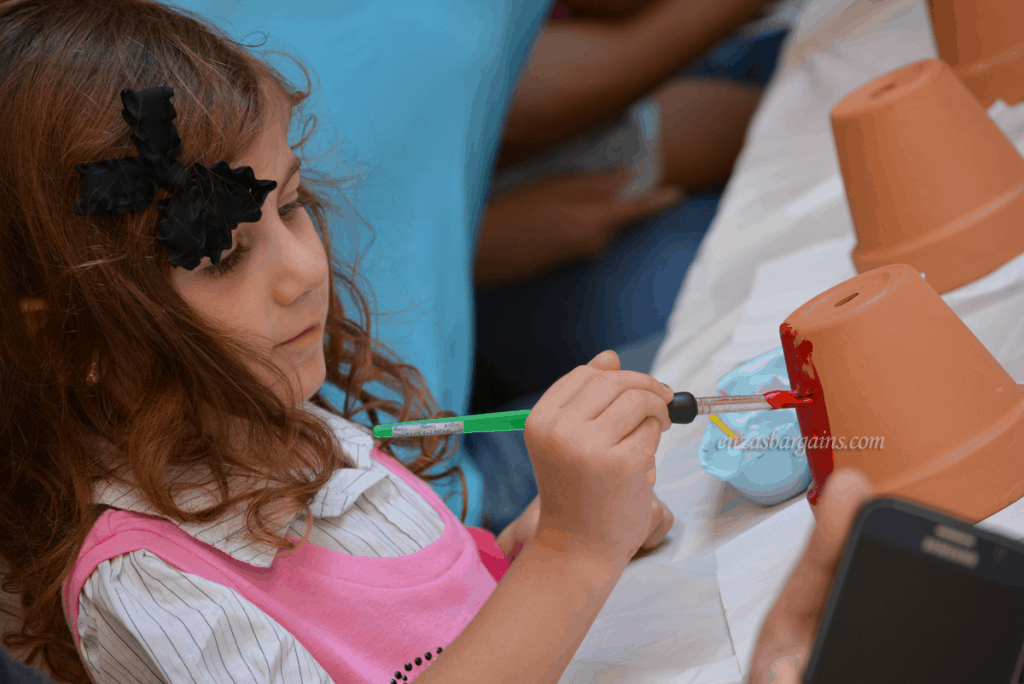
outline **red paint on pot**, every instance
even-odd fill
[[[938,509],[975,524],[1024,497],[1024,461],[1021,457],[1024,432],[1024,387],[1017,383],[912,265],[897,264],[870,271],[825,291],[793,312],[779,328],[793,392],[814,394],[814,404],[797,409],[803,436],[809,439],[808,460],[815,482],[808,498],[814,502],[831,472],[848,466],[866,475],[878,496],[893,496]],[[819,440],[828,438],[831,458]],[[810,506],[817,517],[819,506]]]
[[[795,330],[784,322],[780,327],[780,335],[791,387],[791,394],[802,397],[814,397],[811,401],[795,407],[802,434],[807,443],[805,451],[813,481],[807,493],[808,500],[813,506],[817,503],[826,480],[834,468],[831,434],[822,386],[812,360],[812,343],[807,339],[797,344]]]
[[[791,391],[774,391],[763,394],[765,399],[773,409],[794,409],[814,403],[814,397],[807,395],[798,395]]]

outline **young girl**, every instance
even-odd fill
[[[370,320],[366,303],[332,257],[323,199],[302,180],[301,147],[287,143],[293,117],[310,92],[295,92],[275,70],[198,19],[146,0],[0,0],[0,318],[0,568],[17,622],[4,641],[66,682],[388,682],[558,681],[631,556],[661,542],[673,518],[653,497],[654,457],[672,391],[649,376],[621,371],[611,352],[561,378],[542,398],[527,421],[526,438],[539,483],[540,498],[501,536],[501,549],[457,520],[424,482],[423,472],[451,454],[449,440],[436,437],[375,442],[351,417],[364,410],[375,425],[382,411],[397,421],[441,416],[415,370],[398,362],[346,313],[333,283],[340,278],[363,321]],[[317,392],[325,379],[346,391],[343,412],[329,405]],[[370,392],[375,382],[403,399],[385,402]],[[523,546],[513,566],[499,564],[512,546]],[[397,448],[417,453],[407,466],[395,458]]]

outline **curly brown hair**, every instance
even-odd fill
[[[120,90],[172,86],[185,164],[238,159],[257,141],[275,98],[282,97],[298,112],[312,90],[306,68],[306,90],[297,92],[268,62],[195,15],[148,0],[0,0],[0,321],[0,566],[1,589],[16,600],[4,610],[14,631],[3,635],[3,644],[63,682],[89,682],[62,610],[61,586],[99,512],[92,495],[97,482],[108,479],[131,482],[162,515],[181,522],[210,522],[237,505],[246,506],[248,533],[289,552],[297,546],[274,531],[277,511],[308,513],[311,500],[344,461],[329,425],[298,406],[282,401],[242,360],[250,359],[288,385],[272,360],[227,335],[190,308],[173,285],[165,251],[155,240],[158,218],[156,203],[144,212],[105,218],[77,216],[72,210],[80,190],[75,164],[137,155],[121,115]],[[370,335],[370,305],[360,291],[355,263],[334,262],[327,223],[330,198],[305,181],[301,191],[328,256],[332,286],[324,345],[328,381],[346,393],[340,412],[317,392],[311,402],[348,419],[364,411],[375,426],[381,412],[401,421],[443,416],[416,369],[404,364]],[[426,482],[458,475],[466,520],[465,478],[457,466],[429,476],[424,472],[447,459],[457,446],[449,436],[383,440],[383,451],[413,453],[407,468]],[[175,500],[198,486],[219,491],[218,504],[194,513],[181,509]],[[246,449],[236,448],[221,427],[226,420],[246,427]],[[171,474],[183,469],[202,476],[171,488]],[[315,117],[305,116],[298,153],[314,131]],[[87,381],[92,364],[98,363],[100,382]],[[346,316],[341,293],[358,316]],[[261,482],[236,492],[235,482]]]

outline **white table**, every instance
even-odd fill
[[[713,393],[718,378],[739,364],[780,345],[777,325],[806,300],[856,274],[848,255],[855,241],[828,118],[832,106],[856,87],[898,67],[937,55],[924,0],[810,0],[799,17],[756,115],[719,209],[678,298],[651,374],[672,387],[698,393]],[[753,504],[700,468],[697,453],[706,419],[665,432],[658,453],[658,495],[676,514],[677,523],[660,549],[630,564],[563,677],[561,682],[740,684],[762,621],[805,545],[814,522],[804,496],[770,507]],[[1019,382],[1024,376],[1024,256],[983,279],[943,297]],[[1020,149],[1024,149],[1024,107],[1009,108],[998,102],[989,113]],[[1017,537],[1024,535],[1024,500],[981,523]],[[791,266],[785,258],[808,264],[798,287],[782,288],[766,275]]]

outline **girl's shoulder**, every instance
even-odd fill
[[[257,567],[269,567],[278,551],[276,547],[252,540],[245,532],[246,510],[240,505],[227,511],[215,521],[192,523],[167,519],[137,486],[130,472],[123,468],[114,470],[114,477],[95,481],[91,499],[97,505],[170,522],[195,539],[219,550],[235,559]],[[388,475],[375,464],[371,454],[377,445],[369,428],[308,403],[305,407],[328,424],[344,457],[345,464],[316,496],[311,509],[316,516],[322,510],[338,508],[338,501],[349,502],[356,483],[362,491]],[[166,475],[174,505],[188,514],[207,510],[221,501],[223,494],[219,488],[219,480],[201,466],[192,466],[187,469],[171,469]],[[230,494],[235,495],[264,484],[247,478],[229,479]],[[300,512],[289,510],[289,515],[281,514],[278,527],[283,532],[291,527]],[[185,488],[185,483],[198,483]]]

